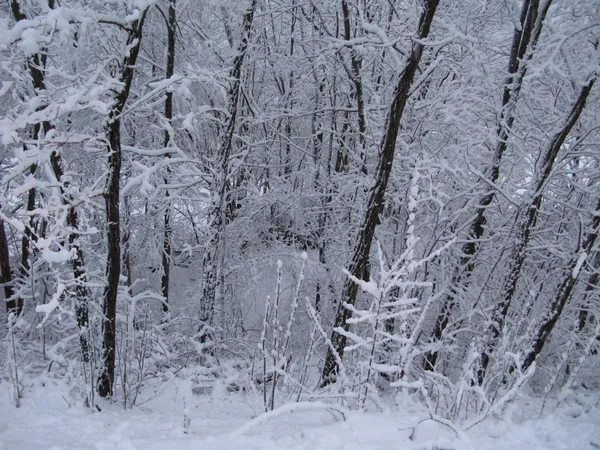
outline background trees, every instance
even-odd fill
[[[536,387],[549,383],[573,383],[597,348],[598,91],[598,10],[593,1],[451,2],[424,1],[200,2],[194,5],[170,0],[151,2],[12,1],[3,7],[0,131],[2,135],[0,240],[1,278],[7,310],[20,318],[20,342],[54,361],[74,360],[90,384],[88,400],[96,389],[104,396],[120,394],[130,405],[148,374],[191,363],[208,365],[234,356],[252,364],[265,320],[264,299],[276,289],[276,260],[283,261],[279,315],[291,314],[291,297],[309,298],[310,309],[299,308],[283,366],[275,357],[270,371],[305,380],[305,374],[322,372],[321,387],[332,383],[344,364],[345,378],[373,382],[379,376],[395,387],[420,386],[455,418],[467,409],[479,410],[528,381]],[[387,284],[373,295],[371,279]],[[466,388],[480,403],[463,401]],[[349,335],[357,345],[345,356]],[[275,330],[263,329],[263,344]]]

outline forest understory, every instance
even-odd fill
[[[600,448],[600,343],[600,96],[596,82],[600,72],[600,5],[597,0],[34,0],[8,0],[0,5],[0,293],[5,304],[0,315],[0,407],[7,420],[0,425],[0,448],[261,448],[261,439],[274,448],[410,448],[461,449]]]

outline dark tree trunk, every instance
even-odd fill
[[[21,262],[19,271],[22,277],[27,276],[31,265],[29,261],[31,245],[31,240],[33,233],[33,217],[29,213],[33,211],[35,207],[36,195],[36,189],[29,189],[26,207],[27,215],[27,220],[23,234],[21,244]],[[28,58],[27,65],[34,90],[39,91],[45,91],[45,76],[43,70],[46,64],[46,55],[43,53],[37,53]],[[32,139],[35,140],[46,135],[52,128],[50,122],[42,122],[34,125],[32,131]],[[26,15],[21,11],[19,2],[15,0],[9,0],[10,6],[13,16],[17,22],[27,19]],[[15,299],[13,311],[17,315],[21,314],[24,303],[22,298]],[[38,167],[35,164],[30,167],[30,174],[34,175]],[[47,5],[51,8],[54,8],[54,2],[49,0]],[[40,106],[37,110],[43,110],[46,106]]]
[[[29,259],[30,255],[30,243],[33,232],[33,218],[31,214],[35,207],[36,193],[36,189],[30,189],[27,196],[26,213],[27,217],[21,243],[21,257],[20,276],[25,277],[29,275],[30,263]],[[37,169],[37,165],[32,165],[30,169],[30,173],[33,177]]]
[[[374,185],[367,203],[365,215],[361,226],[353,256],[348,266],[348,272],[353,276],[360,279],[366,271],[371,246],[376,226],[379,221],[379,216],[383,208],[385,194],[393,163],[397,137],[402,117],[413,81],[423,52],[423,46],[420,41],[427,38],[439,0],[429,0],[424,3],[424,7],[420,17],[415,41],[409,58],[396,86],[384,129],[385,133],[382,140],[380,156]],[[338,365],[334,351],[342,358],[346,342],[346,336],[333,331],[331,339],[333,350],[329,347],[322,372],[322,387],[335,381],[337,377]],[[348,331],[349,310],[343,306],[343,302],[354,306],[356,300],[359,286],[348,277],[344,284],[341,300],[335,320],[334,327],[341,327]]]
[[[355,97],[357,104],[358,125],[359,131],[359,146],[360,160],[362,161],[361,172],[366,173],[366,122],[364,106],[364,92],[361,74],[362,64],[362,59],[358,54],[353,45],[350,48],[350,69],[348,73],[354,87],[353,97]],[[349,42],[352,38],[350,13],[347,0],[342,0],[342,5],[344,33],[344,39]]]
[[[540,15],[538,11],[539,5],[539,0],[523,0],[520,21],[520,29],[515,28],[511,48],[508,67],[508,76],[504,83],[501,112],[496,129],[496,144],[492,163],[489,173],[489,180],[493,185],[498,181],[502,159],[508,144],[509,135],[516,116],[516,106],[523,83],[523,79],[527,72],[528,62],[532,57],[540,35],[545,17],[552,0],[547,1]],[[461,255],[450,284],[450,291],[444,301],[441,312],[437,317],[432,338],[436,342],[441,340],[449,322],[455,303],[460,292],[468,286],[474,269],[474,258],[480,247],[480,242],[484,235],[486,222],[485,215],[486,210],[494,200],[496,193],[492,188],[488,188],[486,194],[481,198],[470,227],[469,236],[469,241],[463,245]],[[424,359],[424,368],[432,371],[438,359],[438,352],[430,352]]]
[[[596,268],[600,267],[600,252],[596,252],[594,259],[592,264],[596,269],[588,278],[586,282],[585,295],[586,299],[596,291],[600,288],[600,273]],[[577,324],[576,331],[578,333],[582,332],[585,328],[590,318],[590,312],[589,309],[584,307],[579,313],[579,316]],[[599,208],[597,206],[597,210],[600,214]],[[594,317],[592,313],[591,315],[593,317]]]
[[[570,297],[577,282],[580,270],[575,270],[578,263],[581,269],[582,262],[579,259],[580,255],[575,255],[567,268],[567,275],[557,290],[554,297],[551,302],[549,310],[542,320],[535,336],[531,349],[524,359],[522,369],[525,370],[530,367],[541,353],[551,333],[559,319],[566,304]],[[581,248],[581,252],[585,254],[587,258],[594,247],[596,243],[600,226],[600,201],[596,208],[595,214],[590,227],[591,231],[586,237]],[[597,283],[597,273],[593,273],[591,277],[592,287]],[[579,323],[580,329],[583,328]]]
[[[12,285],[13,281],[12,273],[10,263],[10,254],[5,229],[4,220],[0,218],[0,282],[3,284],[4,296],[6,303],[6,308],[8,313],[12,313],[16,315],[20,314],[23,306],[22,299],[14,298],[14,290]]]
[[[121,258],[120,240],[119,203],[120,186],[119,181],[121,166],[120,120],[115,118],[116,114],[111,114],[112,118],[107,130],[110,156],[108,161],[109,167],[109,173],[106,187],[105,198],[107,225],[107,243],[108,247],[107,256],[107,285],[104,296],[103,309],[104,320],[102,345],[103,349],[103,362],[104,366],[99,381],[98,388],[99,394],[103,397],[111,397],[114,380],[115,348],[116,342],[116,315],[117,295],[119,283]]]
[[[162,308],[164,313],[169,312],[169,299],[170,269],[172,246],[172,236],[171,209],[169,204],[167,204],[164,215],[164,231],[163,242],[162,265],[161,290],[164,301]],[[169,0],[168,16],[167,23],[167,60],[165,78],[168,79],[172,77],[174,73],[175,53],[176,27],[176,0]],[[164,112],[166,120],[170,123],[173,117],[173,93],[167,90],[165,101]],[[167,148],[173,138],[170,134],[169,129],[166,129],[164,139],[164,147]],[[169,198],[169,192],[167,189],[165,197]],[[165,179],[165,185],[169,181]],[[169,168],[166,173],[170,173]],[[171,157],[168,153],[167,157]]]
[[[80,346],[82,353],[82,358],[84,362],[89,362],[91,354],[91,350],[88,338],[88,301],[90,294],[86,286],[87,280],[83,253],[79,245],[77,232],[79,224],[77,211],[73,203],[73,198],[64,191],[69,185],[66,183],[60,187],[62,202],[69,207],[66,219],[67,224],[70,229],[68,240],[71,249],[75,251],[71,262],[75,284],[75,293],[76,297],[75,308],[76,318],[80,336]],[[53,172],[58,181],[61,182],[64,172],[60,155],[55,152],[51,155],[50,159]]]
[[[141,45],[143,23],[148,10],[144,10],[139,20],[132,23],[127,39],[128,55],[123,62],[120,80],[123,84],[121,90],[116,95],[105,132],[107,136],[109,156],[108,163],[109,170],[105,194],[105,201],[107,225],[107,266],[106,270],[107,284],[104,295],[103,309],[104,321],[102,345],[103,357],[103,367],[98,382],[98,392],[103,397],[111,397],[113,389],[115,371],[116,317],[117,297],[121,270],[120,223],[120,177],[122,157],[121,151],[120,116],[123,111],[129,95],[134,72],[134,68]]]
[[[68,236],[70,247],[75,250],[72,262],[73,274],[76,285],[76,307],[75,305],[77,323],[80,330],[80,345],[82,352],[82,358],[85,362],[89,362],[90,350],[87,336],[88,318],[88,304],[89,292],[85,286],[86,276],[83,254],[77,242],[78,219],[77,212],[73,203],[73,198],[64,191],[69,186],[65,183],[60,185],[61,199],[62,203],[69,208],[66,221],[71,231]],[[29,63],[28,67],[34,88],[39,92],[46,91],[44,68],[46,63],[46,56],[42,54],[35,54]],[[53,152],[49,158],[54,175],[59,183],[64,183],[62,177],[64,173],[60,154]],[[28,270],[29,266],[28,262],[30,243],[30,229],[28,228],[25,233],[22,244],[22,270]],[[41,132],[45,135],[55,127],[49,122],[44,121],[40,124],[35,124],[32,137],[36,139]],[[27,18],[21,11],[17,2],[13,0],[10,5],[17,22]],[[28,211],[33,208],[35,200],[35,190],[30,190],[28,201]],[[49,0],[48,4],[50,8],[54,8],[54,2]],[[41,105],[40,110],[46,107]]]

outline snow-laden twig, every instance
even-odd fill
[[[36,306],[35,311],[44,314],[42,321],[38,325],[38,329],[44,326],[47,320],[53,311],[60,308],[59,300],[67,287],[63,283],[59,281],[57,284],[56,291],[53,296],[49,303]]]
[[[285,358],[292,332],[292,327],[295,317],[295,315],[298,305],[299,294],[301,289],[304,278],[304,274],[306,262],[308,257],[306,252],[302,252],[302,264],[299,275],[298,280],[292,301],[291,308],[290,316],[286,327],[285,340],[282,349],[281,354],[283,358]]]
[[[279,332],[280,324],[278,316],[278,310],[281,293],[282,271],[282,263],[279,259],[277,262],[277,281],[276,296],[273,308],[273,318],[272,325],[273,331],[272,350],[273,368],[276,368],[279,360]],[[275,393],[277,373],[273,371],[270,407],[273,411],[275,402]],[[266,389],[266,385],[262,388]]]
[[[268,354],[266,348],[266,332],[268,324],[270,304],[270,296],[267,296],[265,304],[265,314],[263,322],[263,327],[261,333],[260,344],[259,348],[262,350],[263,358],[263,398],[265,411],[268,411],[267,400],[266,386],[267,378],[267,362]]]

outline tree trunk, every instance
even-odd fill
[[[585,293],[585,297],[586,301],[594,292],[600,288],[600,273],[597,268],[600,267],[600,252],[596,252],[592,265],[597,269],[588,277],[586,284]],[[577,322],[576,331],[578,333],[582,332],[586,327],[590,318],[589,305],[588,308],[583,308],[579,313],[579,317]],[[593,314],[590,316],[594,317]]]
[[[36,189],[29,189],[26,206],[27,215],[27,219],[21,242],[21,262],[19,270],[21,276],[24,277],[28,275],[30,265],[29,261],[30,247],[30,243],[33,232],[32,227],[32,212],[35,206],[36,193]],[[43,53],[35,53],[28,59],[27,64],[32,84],[35,90],[41,91],[45,90],[44,75],[43,69],[46,64],[46,55]],[[40,134],[44,135],[52,128],[48,122],[34,124],[31,135],[33,140],[38,139]],[[9,0],[11,11],[16,21],[19,22],[27,19],[26,15],[22,12],[18,1],[14,0]],[[21,314],[23,306],[23,298],[18,298],[12,302],[11,310],[17,315]],[[37,169],[37,165],[33,164],[30,168],[30,173],[33,177]],[[55,3],[50,0],[47,5],[52,9]],[[43,105],[37,108],[37,111],[44,109]],[[24,144],[24,150],[28,149]]]
[[[80,345],[82,352],[82,358],[84,362],[89,362],[90,349],[87,337],[88,315],[88,304],[89,292],[85,286],[86,276],[83,254],[77,243],[78,217],[72,198],[65,191],[68,186],[62,179],[64,171],[62,165],[60,154],[55,151],[50,155],[50,164],[55,177],[60,184],[61,201],[68,209],[66,221],[71,231],[68,236],[70,247],[75,250],[72,261],[73,275],[76,285],[76,307],[75,305],[77,323],[80,330]],[[39,92],[46,91],[45,73],[43,70],[46,64],[46,57],[42,52],[32,56],[31,60],[28,64],[29,71],[33,86]],[[22,243],[22,270],[27,271],[29,267],[29,254],[31,231],[29,227],[25,231]],[[35,125],[33,131],[33,137],[35,140],[42,131],[44,135],[55,128],[52,123],[45,121]],[[17,1],[11,0],[11,9],[17,21],[25,20],[26,16],[21,11]],[[28,212],[33,209],[35,201],[35,190],[31,189],[29,193],[28,202]],[[55,7],[52,0],[47,3],[50,8]],[[41,105],[37,110],[43,110],[47,106]],[[21,304],[18,310],[22,309],[22,299]],[[35,172],[34,167],[31,174]]]
[[[593,249],[596,243],[600,226],[600,201],[596,208],[595,214],[590,227],[591,231],[586,237],[581,248],[580,254],[574,256],[567,268],[568,274],[556,291],[555,295],[550,304],[549,310],[542,320],[535,336],[531,349],[524,359],[522,370],[527,370],[541,353],[551,333],[559,319],[566,304],[570,297],[577,282],[580,270]],[[592,277],[596,276],[596,279],[590,280],[597,283],[597,275],[595,272]],[[580,261],[583,255],[584,261]]]
[[[8,313],[12,313],[18,315],[23,308],[22,299],[14,298],[13,281],[12,273],[10,265],[10,254],[4,224],[4,220],[0,218],[0,282],[3,284],[4,296],[6,303],[6,308]]]
[[[161,293],[164,298],[164,302],[162,308],[164,313],[168,313],[169,309],[169,292],[170,270],[172,243],[171,207],[167,203],[164,215],[164,230],[163,243],[162,264]],[[167,27],[167,60],[165,78],[168,79],[172,77],[174,73],[175,53],[176,27],[176,0],[169,0]],[[173,117],[173,93],[167,90],[165,99],[164,112],[165,118],[170,124]],[[170,134],[170,130],[166,128],[164,138],[164,147],[167,148],[173,138]],[[169,192],[167,189],[165,197],[169,198]],[[165,178],[165,185],[169,181]],[[171,172],[167,167],[167,173]],[[166,155],[170,158],[170,153]]]
[[[220,142],[218,167],[215,172],[217,176],[213,188],[218,196],[212,211],[211,235],[204,258],[203,295],[201,303],[201,321],[208,325],[212,322],[215,305],[222,299],[222,291],[224,287],[223,267],[225,254],[225,229],[227,222],[228,211],[233,211],[230,204],[232,200],[229,195],[229,165],[239,106],[241,82],[241,76],[244,60],[250,41],[254,14],[257,7],[257,0],[252,0],[251,4],[244,14],[242,29],[242,35],[230,74],[232,82],[228,93],[229,105],[229,115]]]
[[[365,215],[359,233],[353,256],[348,266],[348,273],[357,278],[362,278],[364,273],[367,269],[367,263],[376,226],[379,221],[379,216],[383,208],[385,194],[393,163],[397,137],[401,121],[409,94],[422,54],[424,46],[421,41],[427,38],[439,0],[426,0],[420,17],[415,41],[410,55],[393,94],[393,99],[386,119],[385,130],[381,145],[381,151],[374,185],[367,203]],[[346,342],[346,336],[333,331],[331,339],[333,350],[329,348],[327,354],[322,375],[322,387],[332,383],[337,379],[338,365],[334,351],[342,358]],[[344,284],[340,303],[334,325],[335,328],[340,327],[348,331],[349,310],[343,306],[344,302],[354,306],[356,300],[359,286],[348,277]]]
[[[358,54],[354,46],[350,46],[350,51],[351,65],[348,73],[354,87],[353,95],[357,103],[357,108],[359,135],[359,147],[360,160],[362,161],[361,172],[366,175],[366,123],[364,103],[364,93],[361,75],[362,59]],[[343,23],[344,27],[344,39],[349,42],[352,39],[350,14],[347,1],[342,0]]]
[[[79,330],[80,347],[82,352],[82,361],[89,362],[91,354],[91,350],[88,338],[88,301],[90,294],[86,286],[87,278],[83,253],[79,245],[77,232],[79,224],[77,211],[73,203],[73,198],[65,192],[69,184],[61,180],[64,173],[59,153],[53,152],[50,158],[52,169],[55,176],[59,182],[63,182],[60,187],[62,203],[69,207],[67,214],[66,221],[70,229],[68,240],[71,249],[74,250],[74,256],[71,261],[75,286],[75,293],[76,297],[75,306],[76,319]]]
[[[123,88],[117,93],[105,131],[107,136],[109,156],[108,163],[109,170],[105,194],[105,200],[107,224],[107,243],[108,247],[106,272],[107,284],[104,295],[103,309],[104,321],[102,345],[103,355],[103,367],[98,382],[98,392],[103,397],[111,397],[113,389],[114,381],[116,333],[116,318],[117,296],[121,269],[120,226],[120,177],[122,156],[121,152],[120,117],[129,96],[135,65],[141,44],[143,23],[148,10],[144,10],[139,20],[133,22],[128,35],[126,46],[128,53],[123,62],[120,80]]]

